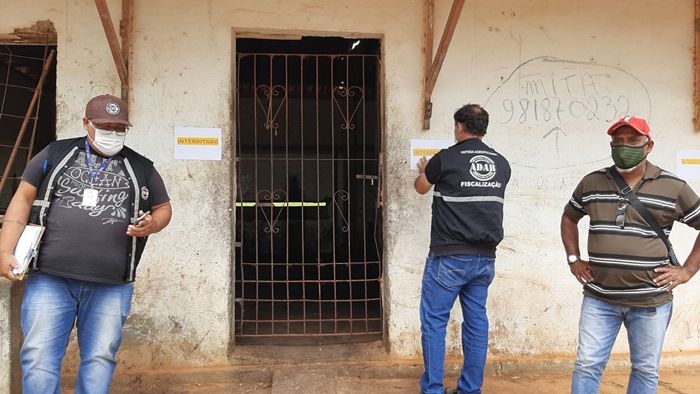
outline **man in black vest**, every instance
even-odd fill
[[[419,175],[413,184],[418,193],[425,194],[434,186],[433,196],[430,252],[427,258],[423,277],[420,310],[423,355],[425,371],[420,382],[421,394],[443,394],[446,329],[454,302],[459,297],[463,315],[462,334],[463,366],[456,390],[445,390],[444,392],[463,394],[481,393],[488,342],[488,319],[486,313],[486,303],[488,288],[494,278],[496,247],[503,238],[503,209],[505,189],[511,174],[509,163],[505,158],[481,141],[488,127],[488,113],[478,105],[467,104],[454,113],[456,144],[439,152],[428,161],[424,156],[418,164]]]
[[[115,96],[103,95],[95,97],[88,102],[82,124],[88,136],[56,141],[40,152],[28,163],[19,186],[7,210],[0,235],[0,274],[12,281],[16,280],[14,269],[19,265],[12,252],[26,224],[33,223],[46,226],[38,258],[30,269],[21,310],[21,325],[25,339],[20,354],[24,394],[59,394],[61,365],[73,325],[77,325],[77,336],[81,359],[74,393],[108,394],[116,363],[115,355],[121,342],[123,325],[130,311],[135,273],[148,236],[163,229],[171,220],[171,207],[164,183],[152,162],[123,144],[130,125],[127,104]]]

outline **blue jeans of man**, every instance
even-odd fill
[[[488,320],[486,312],[486,304],[488,289],[494,278],[495,261],[493,257],[471,255],[431,256],[426,259],[422,283],[420,310],[423,355],[425,371],[420,381],[421,394],[443,394],[443,384],[446,329],[455,300],[459,297],[463,318],[461,337],[463,355],[464,359],[460,377],[457,383],[457,393],[462,394],[481,393],[488,345]]]
[[[583,298],[579,326],[579,343],[572,381],[572,394],[595,394],[599,392],[602,372],[607,363],[620,328],[623,323],[627,330],[632,368],[627,389],[627,394],[656,394],[659,376],[658,371],[665,333],[672,315],[672,302],[653,308],[635,308],[618,306],[587,296]]]
[[[20,353],[24,394],[60,394],[60,376],[62,360],[65,354],[72,328],[76,324],[80,363],[75,385],[75,394],[108,394],[116,363],[115,355],[121,342],[123,325],[129,313],[133,291],[133,284],[104,284],[64,278],[44,273],[38,272],[28,276],[21,312],[21,324],[24,335],[24,341]]]

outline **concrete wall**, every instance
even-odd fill
[[[675,150],[692,149],[699,143],[692,125],[693,3],[688,1],[654,2],[596,2],[531,2],[501,1],[488,3],[469,2],[458,28],[434,97],[433,130],[450,130],[452,110],[467,101],[481,102],[492,115],[488,142],[512,161],[513,175],[506,202],[506,238],[499,249],[496,277],[489,300],[492,355],[533,355],[571,353],[575,350],[580,294],[580,286],[569,273],[558,234],[561,210],[580,178],[588,172],[611,164],[606,130],[611,121],[628,113],[648,118],[657,143],[649,161],[675,172]],[[694,283],[676,289],[675,313],[665,343],[665,351],[697,350],[699,346],[697,309],[700,293]],[[670,238],[685,257],[692,246],[696,232],[678,224]],[[438,5],[436,25],[446,18],[450,3],[442,0]],[[614,351],[626,351],[626,341],[623,334]],[[452,326],[453,345],[457,346],[457,326]],[[580,229],[584,244],[587,227],[582,222]],[[424,212],[415,222],[427,221],[428,213]],[[689,181],[696,190],[700,190],[699,181]],[[427,204],[421,197],[414,204]]]
[[[135,299],[119,357],[121,369],[178,365],[216,365],[228,363],[231,315],[232,143],[235,137],[232,118],[234,36],[239,33],[321,35],[382,38],[385,137],[385,306],[388,322],[387,340],[394,358],[412,358],[420,356],[418,309],[421,278],[429,238],[430,196],[418,196],[411,187],[416,174],[408,169],[410,138],[452,138],[452,111],[466,102],[483,103],[493,116],[487,141],[512,161],[513,175],[506,202],[506,238],[499,249],[496,278],[489,298],[492,358],[574,353],[581,288],[569,273],[557,231],[562,208],[581,176],[610,162],[606,124],[626,113],[648,117],[658,142],[650,160],[674,172],[675,150],[692,147],[699,137],[692,131],[693,2],[684,1],[553,1],[525,2],[506,0],[467,2],[435,91],[432,130],[421,131],[423,4],[417,0],[331,2],[316,0],[280,1],[153,1],[135,1],[130,113],[135,126],[126,143],[153,159],[168,186],[174,208],[173,223],[151,239],[139,271]],[[105,92],[118,93],[118,79],[96,12],[90,0],[74,0],[58,4],[47,0],[30,3],[15,1],[5,4],[0,21],[0,33],[44,19],[52,19],[58,32],[58,132],[61,139],[81,134],[80,119],[87,98]],[[174,161],[172,132],[175,126],[222,127],[225,142],[222,162]],[[699,291],[691,284],[678,288],[675,314],[666,340],[666,351],[700,350]],[[680,256],[689,253],[695,233],[679,226],[671,235]],[[436,47],[451,1],[436,0]],[[459,353],[459,312],[448,330],[450,352]],[[119,1],[110,0],[113,16],[120,15]],[[75,351],[72,347],[67,370],[75,369]],[[625,351],[625,341],[619,341],[615,351]],[[689,182],[700,191],[700,182]]]

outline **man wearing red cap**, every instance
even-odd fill
[[[579,343],[572,381],[572,394],[598,393],[603,370],[608,360],[620,327],[624,324],[627,330],[632,368],[627,389],[627,394],[654,394],[658,384],[658,371],[665,333],[672,314],[672,289],[687,281],[700,269],[700,241],[696,242],[685,263],[681,266],[670,265],[672,252],[665,241],[674,222],[678,221],[700,230],[700,198],[683,180],[647,161],[647,155],[652,151],[654,144],[649,126],[643,118],[625,117],[612,125],[607,132],[612,137],[611,150],[614,165],[586,175],[577,186],[564,210],[561,221],[561,235],[571,272],[583,286],[583,298],[579,326]],[[588,237],[588,261],[581,259],[577,222],[586,215],[590,217]],[[634,204],[644,205],[636,210]]]
[[[115,355],[121,342],[123,325],[130,311],[136,269],[143,252],[148,236],[163,229],[171,219],[171,207],[164,183],[152,162],[123,144],[130,126],[127,104],[116,96],[104,95],[95,97],[88,102],[82,124],[88,137],[60,140],[50,144],[29,162],[23,174],[21,183],[7,210],[0,238],[0,275],[15,282],[17,262],[12,252],[27,222],[46,226],[38,256],[30,268],[21,309],[21,325],[25,339],[20,354],[24,394],[59,394],[61,365],[73,326],[77,326],[77,337],[81,359],[75,385],[75,394],[108,394],[116,363]]]

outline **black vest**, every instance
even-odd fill
[[[468,139],[438,153],[441,165],[440,177],[434,187],[431,230],[431,252],[437,255],[469,254],[495,256],[496,247],[503,238],[503,210],[505,190],[511,175],[511,169],[506,159],[478,139]]]
[[[37,191],[37,196],[31,209],[29,221],[36,224],[45,225],[45,218],[48,211],[59,174],[67,168],[69,163],[75,160],[80,148],[84,147],[86,137],[57,140],[48,145],[48,158],[43,165],[44,176]],[[151,177],[153,169],[153,162],[125,146],[118,155],[124,157],[124,165],[127,169],[127,177],[131,180],[132,188],[128,200],[132,213],[132,220],[138,217],[138,210],[146,211],[151,210],[152,206],[148,181]],[[131,237],[128,248],[125,254],[125,280],[132,283],[135,279],[135,272],[147,242],[147,237]],[[35,260],[32,269],[40,268]],[[39,252],[39,263],[41,259],[41,253]]]

